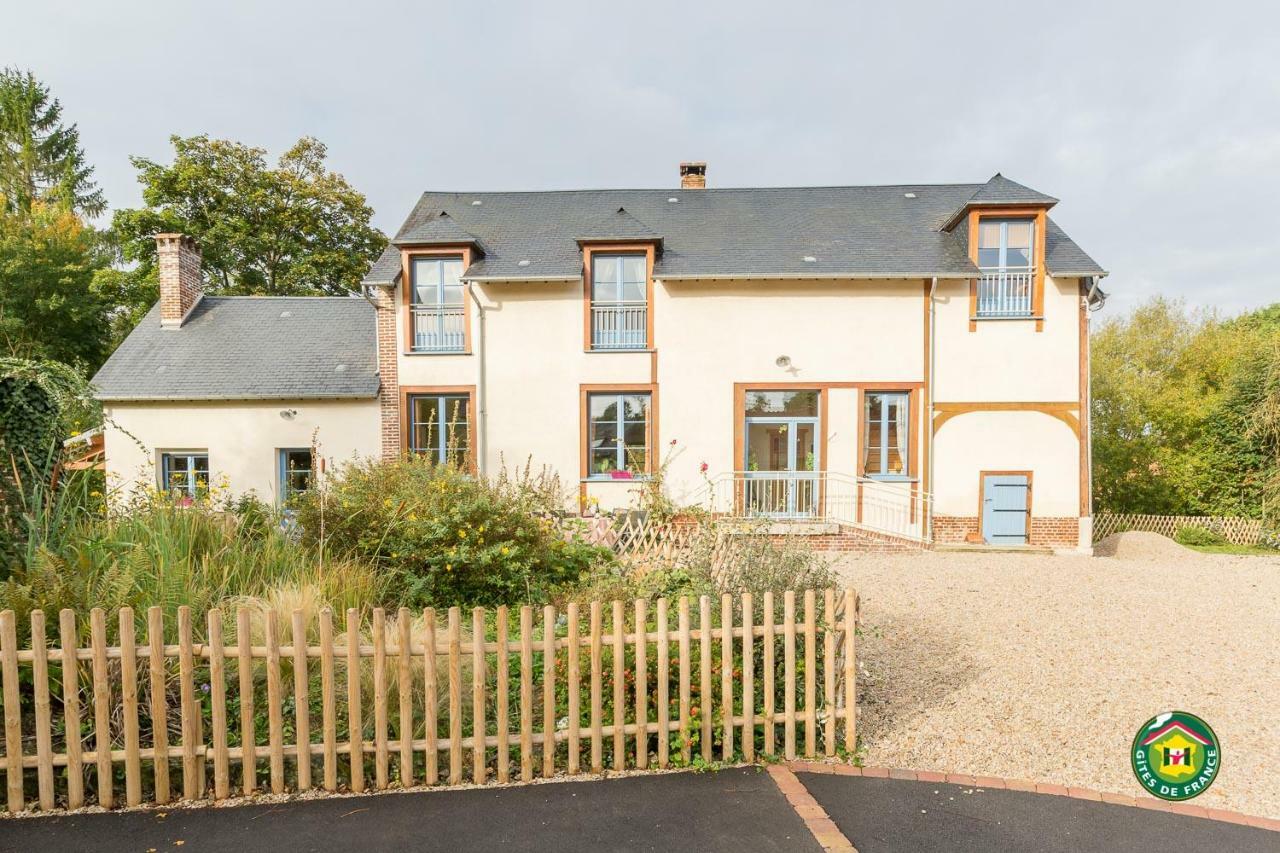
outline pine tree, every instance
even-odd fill
[[[87,165],[76,125],[64,126],[60,101],[51,97],[49,88],[28,72],[8,67],[0,72],[0,205],[6,213],[28,214],[36,201],[94,217],[106,210],[105,198],[92,179],[92,167]]]

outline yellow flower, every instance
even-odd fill
[[[460,529],[458,532],[458,538],[463,539],[467,538],[467,534],[465,530]]]
[[[416,514],[412,512],[410,512],[407,517],[408,520],[412,521],[416,520]]]
[[[446,563],[445,570],[451,572],[452,570],[452,564],[450,563]]]
[[[507,556],[510,552],[509,553],[509,548],[505,546],[501,548],[501,553],[503,556]]]
[[[392,503],[391,499],[385,499],[383,503],[384,508],[385,507],[389,507],[393,504]]]
[[[483,533],[485,529],[485,524],[484,526],[483,524],[478,527],[478,531],[479,533]]]

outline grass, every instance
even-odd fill
[[[1280,552],[1276,549],[1257,545],[1241,545],[1229,544],[1200,546],[1192,545],[1184,546],[1201,553],[1255,556],[1280,556]]]

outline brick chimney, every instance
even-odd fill
[[[706,189],[706,171],[707,165],[705,161],[699,162],[681,162],[680,167],[681,189]]]
[[[178,233],[162,233],[156,235],[158,270],[162,326],[176,328],[181,326],[192,309],[199,301],[202,295],[201,274],[201,250],[194,238]]]

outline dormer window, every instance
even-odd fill
[[[591,260],[590,344],[592,350],[642,350],[648,346],[647,257],[643,254],[594,254]]]
[[[1036,275],[1034,264],[1035,254],[1035,222],[1031,219],[983,219],[978,222],[977,264],[982,273],[978,283],[976,316],[980,318],[1022,318],[1032,316]]]
[[[410,267],[410,292],[411,352],[419,353],[465,352],[466,347],[466,313],[464,287],[460,279],[463,271],[462,257],[413,257]]]

